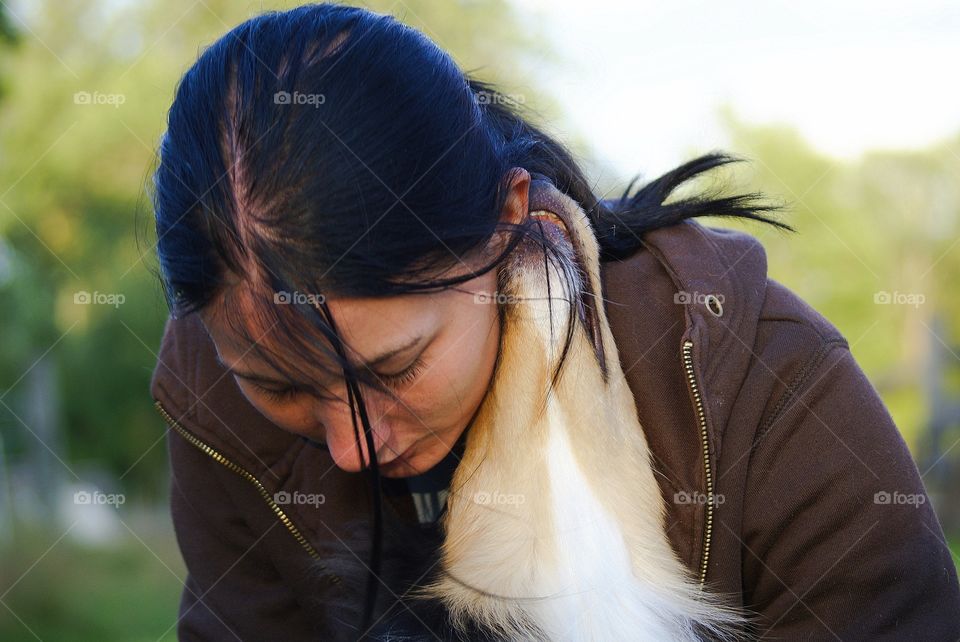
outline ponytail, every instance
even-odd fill
[[[782,205],[766,202],[765,196],[758,192],[725,196],[721,192],[703,193],[666,203],[667,199],[683,184],[718,167],[747,159],[720,152],[711,152],[692,159],[639,188],[630,196],[641,175],[634,176],[618,199],[602,200],[597,198],[578,164],[564,145],[531,123],[522,113],[522,106],[500,92],[491,84],[467,77],[468,82],[476,97],[488,122],[499,135],[511,165],[526,168],[529,172],[543,174],[561,191],[577,202],[592,220],[601,250],[600,259],[606,261],[624,258],[638,249],[646,232],[674,225],[688,219],[703,216],[713,216],[749,219],[769,224],[786,231],[796,232],[791,226],[766,215],[783,211]]]

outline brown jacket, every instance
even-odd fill
[[[626,260],[602,264],[606,312],[652,453],[667,511],[668,536],[679,558],[711,589],[756,612],[756,634],[763,639],[899,639],[956,640],[960,637],[960,590],[950,553],[910,453],[878,395],[857,364],[841,332],[789,290],[767,276],[764,247],[750,235],[689,221],[645,234],[643,247]],[[172,513],[178,541],[189,572],[180,609],[179,634],[182,640],[265,640],[356,639],[370,541],[368,495],[360,475],[340,472],[326,451],[271,424],[246,401],[232,378],[217,363],[212,344],[196,316],[167,323],[150,391],[169,426]],[[388,515],[381,611],[395,606],[405,581],[419,576],[396,560],[413,556],[412,568],[421,570],[437,539],[405,540],[390,525],[414,515],[412,504],[402,498],[385,503]]]

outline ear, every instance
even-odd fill
[[[527,216],[529,211],[529,194],[531,179],[529,172],[525,168],[516,167],[509,169],[505,180],[507,192],[503,208],[501,211],[500,220],[507,223],[521,224]]]
[[[529,214],[531,175],[525,168],[513,167],[506,173],[503,188],[507,191],[499,218],[500,224],[511,224],[518,225],[524,222]],[[500,253],[505,248],[510,235],[504,230],[495,233],[488,242],[486,249],[490,256],[494,256]]]

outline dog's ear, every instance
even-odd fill
[[[578,316],[588,335],[605,383],[608,379],[608,370],[603,342],[600,313],[598,307],[602,302],[599,273],[594,274],[599,268],[599,258],[597,242],[589,218],[573,200],[558,190],[546,176],[531,172],[532,179],[529,192],[529,215],[559,222],[573,249],[575,263],[581,285],[581,293],[576,303]]]

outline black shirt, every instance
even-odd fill
[[[420,524],[425,528],[432,527],[444,511],[452,477],[463,455],[465,440],[463,436],[444,458],[429,470],[417,475],[400,478],[382,478],[381,482],[384,492],[394,495],[409,493],[415,506]]]

